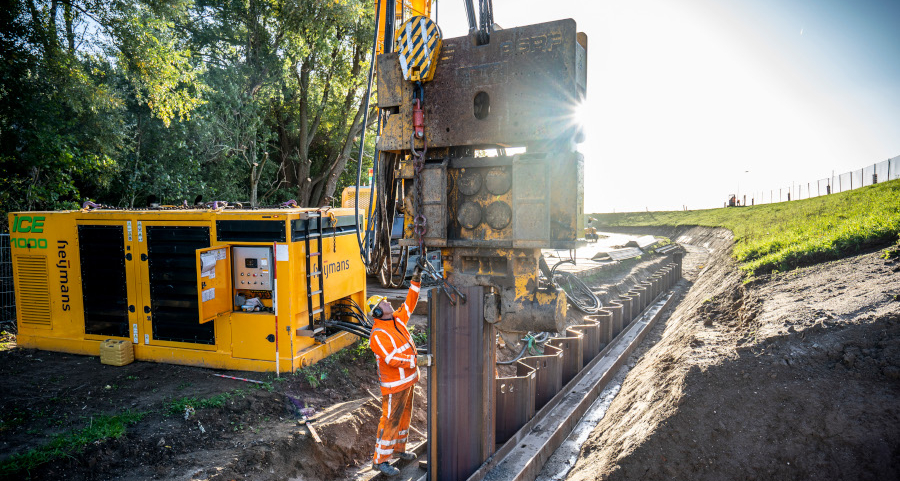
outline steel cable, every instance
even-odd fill
[[[559,266],[565,263],[575,263],[570,258],[556,263],[550,271],[550,277],[552,284],[562,289],[568,299],[576,309],[586,314],[597,314],[602,308],[602,302],[578,276],[572,273],[562,271],[558,273],[556,271]]]

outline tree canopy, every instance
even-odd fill
[[[84,200],[125,207],[145,206],[149,198],[173,205],[194,199],[240,201],[256,206],[295,199],[303,206],[329,205],[342,183],[342,172],[357,165],[354,156],[363,126],[363,108],[374,19],[373,2],[361,0],[11,0],[9,8],[0,11],[0,178],[0,211],[76,208]]]

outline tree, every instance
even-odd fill
[[[218,133],[209,138],[207,151],[209,162],[221,162],[222,155],[239,155],[250,172],[249,185],[253,204],[269,153],[277,166],[264,197],[283,189],[293,192],[300,205],[320,206],[332,197],[355,142],[361,131],[364,78],[359,75],[367,68],[366,55],[371,36],[373,10],[370,2],[355,0],[326,2],[311,0],[266,1],[252,0],[248,4],[197,2],[193,18],[205,20],[191,23],[195,48],[203,57],[216,77],[217,92],[230,92],[213,103],[219,107],[210,114],[218,125]],[[265,120],[266,133],[261,130],[262,124],[248,120],[254,117]]]
[[[71,208],[86,199],[128,207],[140,206],[151,195],[164,203],[180,203],[201,194],[208,200],[248,200],[253,207],[272,199],[295,197],[303,206],[326,204],[341,183],[362,127],[362,105],[374,7],[369,0],[134,0],[11,0],[10,8],[0,9],[0,178],[0,211]]]
[[[132,147],[128,101],[134,100],[167,125],[175,118],[184,119],[201,103],[202,85],[196,82],[199,71],[173,29],[174,19],[186,12],[184,3],[177,0],[127,3],[84,0],[14,0],[0,15],[0,53],[5,62],[0,63],[2,86],[0,90],[0,178],[6,186],[0,195],[0,212],[15,209],[51,209],[72,207],[85,196],[105,195]]]

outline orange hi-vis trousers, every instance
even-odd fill
[[[374,457],[374,463],[378,464],[389,461],[393,453],[405,452],[413,406],[415,384],[401,391],[395,393],[383,395],[383,409],[378,428]]]

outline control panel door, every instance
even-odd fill
[[[219,315],[232,312],[233,299],[231,285],[231,246],[215,246],[196,250],[196,268],[198,292],[199,323],[203,324],[213,320]]]

